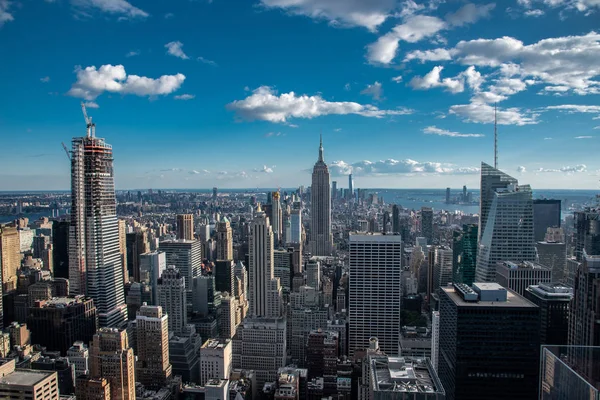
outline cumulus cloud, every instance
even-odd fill
[[[178,95],[174,96],[174,99],[179,100],[191,100],[195,98],[197,96],[190,94],[181,94],[183,95]]]
[[[274,172],[273,168],[276,166],[269,167],[265,165],[264,164],[262,168],[256,168],[255,167],[254,172],[268,173],[272,173]]]
[[[494,107],[488,104],[473,102],[473,103],[462,105],[454,105],[450,107],[449,112],[469,122],[478,123],[494,123]],[[519,126],[539,123],[538,122],[539,113],[535,113],[530,111],[524,111],[518,108],[508,108],[502,109],[498,108],[496,113],[497,115],[497,123],[500,125],[517,125]]]
[[[403,81],[403,77],[401,76],[395,76],[397,77],[392,77],[391,80],[397,83],[401,83]]]
[[[368,160],[359,161],[351,164],[344,161],[335,161],[330,164],[329,168],[333,175],[347,175],[351,173],[357,176],[374,175],[403,174],[475,174],[479,173],[479,168],[471,167],[459,167],[453,164],[437,162],[420,162],[410,159],[400,160],[389,159],[372,162]]]
[[[423,50],[418,50],[407,53],[404,59],[404,62],[408,62],[414,60],[418,60],[422,63],[429,61],[444,61],[451,60],[452,56],[449,50],[442,48],[437,48],[439,49],[421,51]]]
[[[396,0],[307,0],[261,0],[260,4],[267,8],[278,8],[286,11],[292,14],[307,16],[319,20],[325,20],[335,26],[358,26],[366,28],[373,31],[389,17],[391,13],[397,6]]]
[[[536,172],[543,173],[556,173],[558,172],[572,174],[570,173],[575,173],[584,172],[587,170],[587,166],[583,164],[578,164],[580,165],[570,166],[566,166],[559,168],[552,169],[542,168],[537,169]]]
[[[440,79],[441,71],[445,68],[442,66],[435,66],[429,73],[422,77],[415,77],[410,81],[410,85],[413,89],[420,90],[428,90],[428,89],[441,87],[452,93],[459,93],[464,91],[464,81],[461,77]]]
[[[404,23],[396,26],[389,32],[381,37],[375,42],[368,46],[367,58],[370,63],[377,64],[390,64],[396,56],[399,45],[399,41],[404,41],[410,43],[415,43],[423,39],[434,35],[446,27],[446,23],[437,17],[417,15],[406,19]]]
[[[145,18],[149,16],[148,13],[134,6],[126,0],[72,0],[72,4],[81,11],[85,13],[90,9],[94,9],[111,14],[119,15],[119,18]]]
[[[482,134],[465,134],[451,131],[439,128],[435,126],[430,126],[423,129],[423,133],[427,134],[454,137],[466,138],[473,137],[484,137],[484,135]]]
[[[382,85],[381,83],[376,81],[375,83],[367,85],[368,86],[359,93],[361,94],[370,96],[375,100],[381,100],[383,92]]]
[[[558,110],[565,111],[571,113],[600,113],[600,106],[594,105],[581,105],[565,104],[563,105],[548,106],[544,109],[549,110]]]
[[[134,75],[127,75],[123,65],[112,65],[108,64],[102,66],[98,69],[94,66],[84,68],[78,67],[75,70],[77,76],[77,80],[72,86],[68,93],[71,96],[81,98],[90,101],[94,100],[104,92],[127,94],[131,94],[139,96],[152,96],[169,94],[179,89],[185,80],[185,76],[179,73],[175,75],[164,75],[156,79]]]
[[[414,112],[409,109],[384,110],[372,105],[365,105],[353,102],[331,102],[324,99],[319,95],[298,95],[294,92],[284,93],[279,96],[273,88],[266,86],[261,86],[253,91],[251,95],[242,100],[236,100],[226,105],[227,109],[235,112],[237,116],[247,120],[262,120],[277,123],[285,123],[291,118],[305,118],[309,119],[326,115],[343,115],[354,114],[366,117],[380,118],[391,115],[405,115]]]
[[[99,106],[96,102],[92,101],[86,101],[84,104],[86,108],[92,108],[96,109],[100,107]]]
[[[526,167],[524,166],[520,166],[517,168],[517,172],[520,173],[525,173],[526,171]]]
[[[467,3],[462,7],[454,13],[450,13],[446,15],[446,19],[448,23],[454,26],[462,26],[466,24],[470,24],[475,22],[483,18],[487,18],[491,12],[495,7],[494,3],[483,5],[478,5],[471,3]]]
[[[523,13],[525,16],[532,17],[539,17],[544,15],[545,13],[543,10],[539,9],[535,9],[531,10],[528,10]]]
[[[562,8],[563,10],[585,12],[586,16],[591,14],[596,9],[600,8],[600,2],[597,0],[518,0],[518,4],[526,8],[530,8],[535,4],[542,4],[554,8]]]
[[[189,58],[184,52],[182,48],[183,47],[183,43],[179,41],[173,41],[168,43],[163,47],[167,48],[167,53],[173,56],[183,59],[189,59]]]
[[[9,7],[10,9],[12,3],[7,0],[0,0],[0,28],[5,22],[12,21],[14,20],[13,14],[9,13]]]

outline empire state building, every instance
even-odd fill
[[[319,156],[318,160],[315,164],[312,175],[311,196],[311,203],[310,250],[312,255],[321,256],[326,256],[331,255],[333,247],[331,223],[331,199],[330,176],[328,168],[324,161],[323,154],[322,137],[321,137],[319,149]]]

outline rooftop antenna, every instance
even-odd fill
[[[498,168],[497,163],[498,159],[497,140],[497,103],[495,103],[494,108],[494,168],[496,169]]]

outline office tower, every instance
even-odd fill
[[[287,243],[300,244],[303,242],[302,233],[302,208],[300,203],[294,203],[294,206],[291,211],[290,218],[290,236]]]
[[[570,304],[573,297],[573,288],[567,287],[561,284],[551,283],[542,283],[538,285],[532,285],[527,288],[524,293],[524,297],[536,305],[540,308],[540,344],[546,344],[564,345],[568,344],[569,316]]]
[[[58,376],[56,372],[25,369],[15,369],[15,359],[4,359],[0,361],[0,398],[5,399],[49,400],[59,400]]]
[[[436,297],[440,287],[445,286],[452,282],[453,250],[446,246],[435,246],[435,257],[434,268],[432,276],[433,281],[432,288],[433,292]]]
[[[194,223],[192,214],[178,214],[176,217],[177,235],[177,239],[182,240],[194,240]]]
[[[0,226],[0,261],[2,272],[2,282],[3,284],[2,293],[6,294],[16,290],[17,284],[17,272],[21,264],[21,260],[19,236],[17,228],[4,225],[5,226]]]
[[[90,378],[95,379],[106,378],[110,384],[111,400],[115,399],[122,400],[135,400],[135,358],[133,350],[129,345],[127,331],[114,328],[101,328],[94,336],[90,348]]]
[[[300,290],[307,289],[312,289],[311,294],[312,298],[310,301],[298,301],[297,297],[303,297],[303,293],[292,293],[291,306],[288,312],[287,323],[287,346],[293,362],[297,365],[304,367],[306,358],[307,345],[308,336],[312,330],[325,329],[327,322],[329,311],[319,307],[318,292],[311,288],[305,286]]]
[[[311,196],[310,250],[313,256],[327,256],[331,254],[333,250],[333,240],[331,226],[331,208],[330,185],[330,175],[328,167],[324,162],[323,153],[322,138],[321,138],[318,161],[315,164],[312,175]]]
[[[164,314],[161,306],[154,306],[142,305],[136,316],[136,353],[137,357],[136,370],[136,380],[142,383],[145,387],[157,390],[166,384],[172,373],[172,368],[169,362],[169,348],[168,315]]]
[[[432,323],[431,351],[431,363],[436,372],[438,371],[439,359],[439,351],[440,329],[440,316],[439,311],[432,311],[431,323]]]
[[[118,220],[116,214],[116,202],[114,184],[112,147],[102,139],[96,137],[89,128],[87,136],[73,138],[71,154],[71,212],[69,264],[69,274],[70,292],[74,295],[83,294],[92,298],[98,312],[100,326],[117,326],[126,319],[126,309],[123,286],[123,267],[121,263]]]
[[[555,200],[537,199],[533,201],[533,212],[534,234],[534,238],[535,242],[544,240],[548,228],[561,228],[561,200]]]
[[[464,284],[456,284],[452,287],[444,287],[440,292],[440,321],[438,373],[446,393],[446,399],[482,400],[501,399],[536,399],[538,388],[540,329],[539,322],[540,308],[514,292],[507,290],[496,283],[474,283],[472,288]]]
[[[281,286],[284,291],[286,287],[291,292],[292,284],[293,269],[292,265],[293,253],[293,249],[288,249],[286,250],[276,250],[273,252],[274,256],[274,277],[279,278]]]
[[[182,382],[198,382],[200,374],[199,364],[200,365],[199,353],[201,345],[200,335],[196,333],[193,325],[189,325],[189,331],[182,335],[172,336],[169,340],[169,350],[170,362],[172,366],[172,372],[174,376],[181,376]]]
[[[217,200],[218,194],[218,189],[217,187],[213,187],[212,196],[212,200],[215,201]]]
[[[126,247],[127,271],[128,275],[127,278],[133,278],[133,282],[140,282],[140,256],[150,251],[147,232],[138,229],[136,232],[128,233],[126,235]]]
[[[400,217],[399,210],[400,212],[398,205],[394,204],[392,207],[392,233],[397,234],[401,233],[400,232]]]
[[[220,305],[221,301],[221,292],[216,291],[215,282],[215,277],[211,275],[202,275],[195,278],[193,283],[194,287],[194,305],[193,303],[194,312],[203,317],[211,315],[215,316]]]
[[[218,315],[219,337],[229,339],[233,338],[236,332],[238,323],[241,322],[241,313],[239,309],[239,303],[237,299],[228,293],[222,293],[221,302]]]
[[[477,245],[478,227],[475,223],[469,225],[463,225],[462,230],[457,230],[453,232],[453,282],[460,283],[464,283],[471,286],[475,279],[477,255]]]
[[[350,200],[354,199],[354,183],[352,175],[353,174],[349,174],[349,182],[348,197]]]
[[[312,259],[307,262],[306,267],[306,285],[315,288],[318,292],[321,288],[321,262],[315,259]]]
[[[582,211],[578,211],[574,213],[575,221],[575,232],[574,243],[575,247],[574,251],[577,261],[583,261],[584,249],[586,254],[591,255],[600,255],[600,210],[596,209],[587,208]]]
[[[57,374],[58,390],[61,396],[70,395],[74,394],[75,374],[74,365],[70,363],[68,359],[63,357],[57,357],[53,356],[43,356],[31,361],[30,365],[32,370],[41,371],[55,371]]]
[[[80,295],[73,297],[57,297],[44,301],[38,301],[33,307],[29,308],[29,314],[27,320],[28,326],[32,333],[33,343],[44,346],[50,351],[59,351],[61,355],[65,355],[73,343],[78,340],[86,342],[91,341],[98,328],[98,319],[93,300]]]
[[[210,338],[202,345],[200,352],[200,385],[204,386],[210,379],[229,379],[232,365],[232,342],[228,339],[222,340]]]
[[[495,269],[498,262],[509,260],[516,262],[527,261],[536,261],[536,256],[533,233],[533,226],[532,193],[529,185],[516,186],[516,184],[510,184],[506,188],[496,189],[487,217],[483,233],[479,242],[479,250],[477,256],[476,280],[480,282],[493,282],[495,278]]]
[[[538,241],[535,246],[537,251],[538,259],[540,264],[550,268],[552,272],[553,281],[558,282],[564,282],[567,266],[567,249],[562,228],[548,228],[544,241]]]
[[[313,330],[309,333],[307,341],[306,367],[308,371],[308,380],[318,377],[325,377],[327,381],[329,379],[335,380],[337,376],[338,344],[338,333],[333,331],[324,331],[320,329]]]
[[[536,285],[542,283],[548,283],[552,282],[552,270],[537,263],[525,261],[520,263],[516,263],[511,261],[503,261],[497,263],[496,270],[496,276],[494,281],[506,288],[514,291],[524,297],[525,290],[531,285]]]
[[[166,258],[166,254],[161,251],[145,253],[140,255],[140,281],[151,287],[152,291],[152,305],[158,305],[158,281],[167,266]]]
[[[357,351],[367,348],[371,337],[377,337],[382,350],[391,355],[398,354],[398,346],[400,330],[401,277],[402,267],[402,242],[400,236],[375,234],[369,235],[355,234],[351,233],[349,240],[350,285],[349,290],[349,353],[351,357]]]
[[[260,204],[251,226],[251,233],[249,237],[249,287],[250,313],[252,316],[279,317],[281,310],[280,297],[281,299],[281,290],[278,279],[274,277],[273,235],[268,217],[261,209]]]
[[[66,355],[70,362],[74,365],[75,369],[75,376],[85,375],[89,374],[89,350],[87,345],[82,341],[76,341],[67,351]]]
[[[111,389],[109,381],[103,378],[93,379],[86,375],[81,376],[77,376],[76,383],[76,400],[106,400],[111,398]]]
[[[387,233],[391,231],[392,227],[391,224],[391,220],[390,215],[388,211],[385,211],[383,214],[383,218],[381,230],[383,233]]]
[[[216,260],[234,260],[233,251],[233,241],[232,230],[230,225],[230,221],[225,217],[221,217],[221,221],[218,222],[216,227],[217,237],[217,243]]]
[[[277,377],[277,370],[286,365],[286,320],[283,318],[254,318],[250,317],[245,319],[239,327],[233,341],[233,368],[248,370],[254,370],[256,374],[256,381],[257,387],[262,388],[265,382],[273,382]]]
[[[158,301],[163,310],[168,316],[169,331],[177,335],[183,332],[187,322],[186,289],[185,280],[176,267],[172,266],[168,266],[161,276],[158,283]]]
[[[480,182],[480,186],[481,192],[480,197],[479,228],[479,237],[478,241],[480,241],[485,229],[489,212],[496,195],[496,190],[506,188],[510,185],[518,185],[518,180],[483,162],[481,163]]]
[[[577,346],[551,346],[542,346],[541,351],[541,355],[540,400],[569,399],[596,399],[600,398],[600,389],[598,385],[597,373],[592,376],[583,375],[582,371],[590,367],[586,365],[587,359],[580,359],[573,354],[582,349]],[[588,350],[590,355],[589,359],[596,360],[600,359],[600,348],[594,347],[586,350]]]
[[[202,243],[199,241],[183,240],[169,240],[160,242],[159,250],[165,252],[168,266],[172,265],[175,266],[185,281],[187,305],[187,312],[192,312],[193,302],[193,281],[195,277],[200,276],[202,263]]]
[[[433,244],[433,211],[431,207],[421,207],[421,232],[422,236],[426,238],[428,244]]]
[[[53,263],[54,277],[67,278],[69,277],[69,236],[70,222],[67,220],[54,220],[52,226]]]
[[[26,324],[20,324],[17,322],[13,322],[9,325],[8,330],[10,337],[11,347],[19,346],[24,347],[31,344],[30,338],[31,334],[29,329],[28,329]]]
[[[462,202],[467,202],[468,200],[468,196],[467,189],[466,185],[463,186],[462,195]]]
[[[273,238],[274,248],[278,248],[281,240],[282,232],[282,213],[280,199],[280,195],[279,191],[272,192],[271,212],[271,216],[270,220],[273,234]]]
[[[331,194],[332,200],[337,199],[337,191],[338,193],[337,185],[337,181],[332,181],[332,185]]]
[[[32,247],[33,253],[33,257],[36,258],[42,258],[43,251],[45,250],[47,246],[50,242],[50,237],[49,237],[42,234],[41,235],[35,236],[33,238]]]
[[[450,188],[446,188],[445,201],[446,204],[450,204],[451,196],[451,192]]]
[[[233,294],[235,273],[234,274],[235,264],[232,259],[222,259],[216,261],[213,274],[215,279],[215,290],[222,292],[227,292]]]
[[[121,262],[123,269],[123,274],[124,284],[129,281],[129,276],[127,268],[128,267],[127,258],[127,243],[126,239],[127,227],[125,220],[120,219],[118,220],[119,238],[119,250],[121,258]]]

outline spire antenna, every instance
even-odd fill
[[[320,139],[319,152],[319,156],[318,161],[323,162],[324,162],[323,152],[322,137],[322,133],[320,133]]]
[[[498,160],[498,151],[497,144],[498,146],[497,139],[497,103],[495,103],[494,108],[494,168],[496,169],[498,168],[497,164]]]

